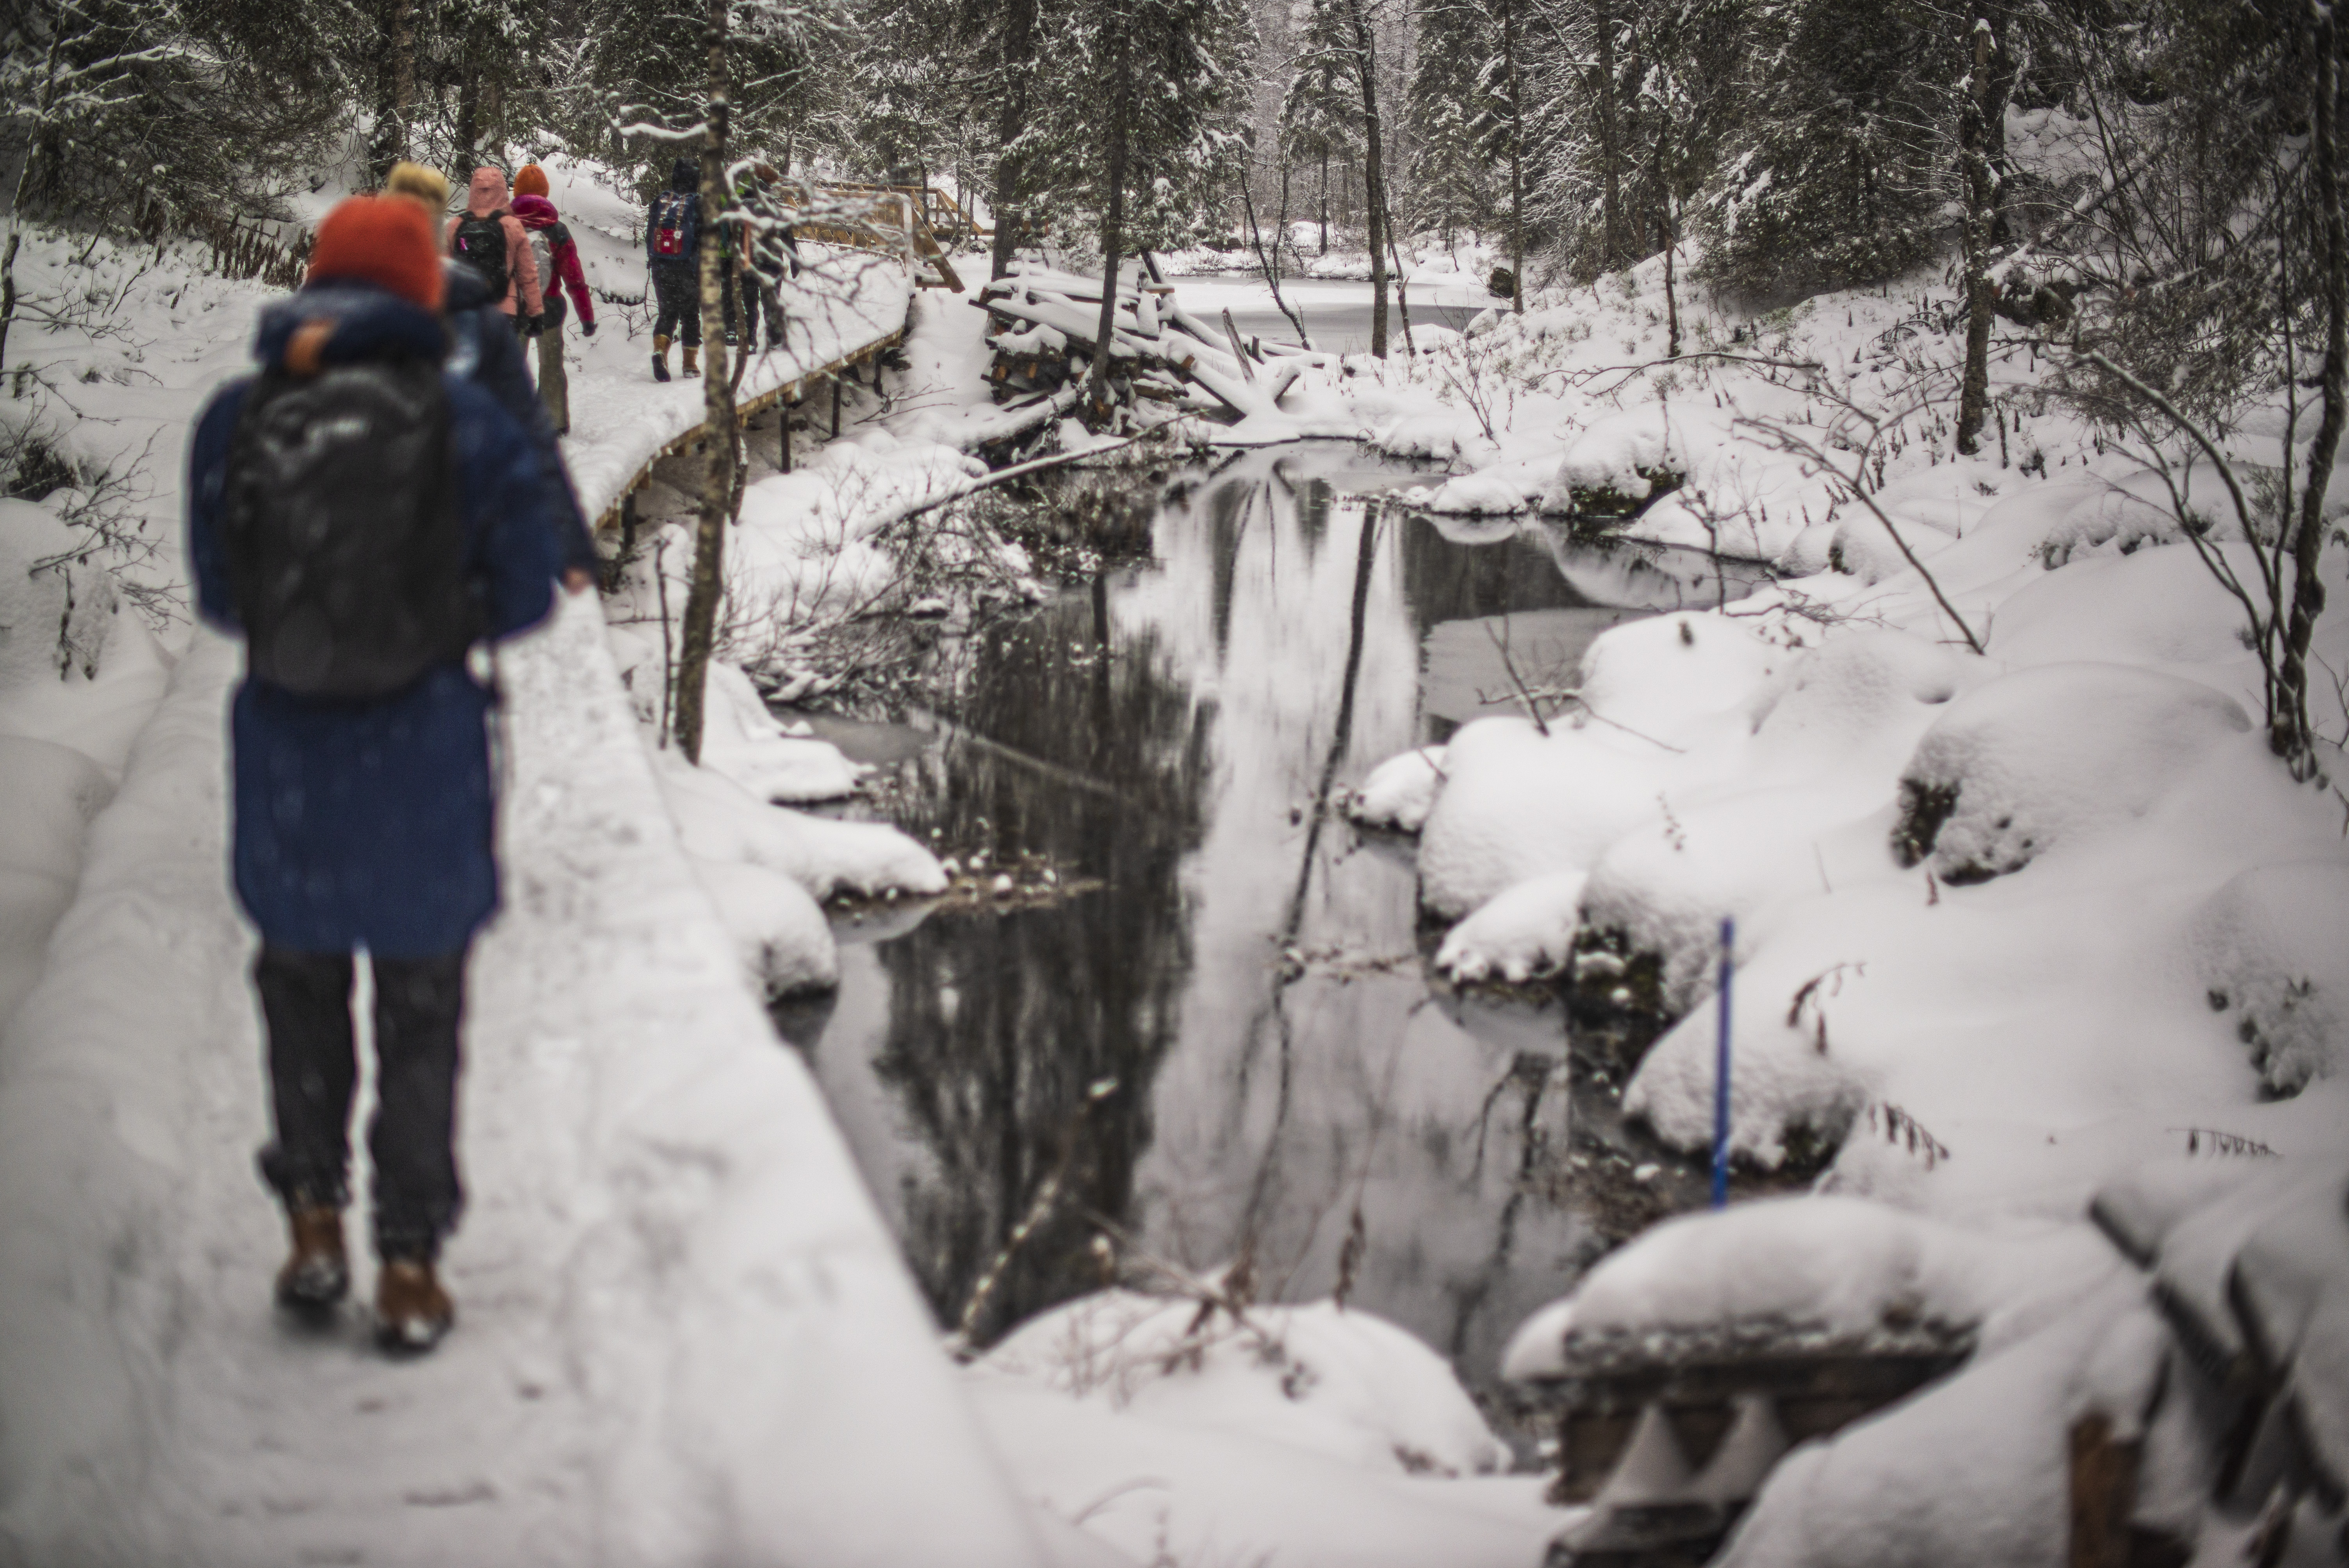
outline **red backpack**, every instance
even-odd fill
[[[659,258],[680,258],[686,253],[688,224],[698,198],[694,192],[665,192],[655,211],[653,245],[653,253]]]

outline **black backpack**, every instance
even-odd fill
[[[224,540],[236,609],[246,634],[250,675],[299,696],[347,698],[379,697],[410,684],[433,665],[462,659],[482,622],[467,569],[465,532],[452,458],[448,400],[439,367],[423,363],[371,363],[333,367],[310,379],[266,375],[249,390],[233,439],[227,477]]]
[[[506,212],[503,209],[486,216],[464,215],[452,235],[451,251],[454,257],[477,272],[489,285],[492,303],[502,302],[509,289],[508,239],[502,223]]]

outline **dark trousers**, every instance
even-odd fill
[[[657,262],[650,263],[651,280],[656,298],[657,314],[653,331],[657,336],[680,337],[685,346],[698,348],[701,343],[699,285],[698,264],[692,262]]]
[[[419,959],[373,958],[378,1101],[367,1132],[374,1173],[374,1238],[379,1256],[431,1260],[457,1219],[463,1200],[452,1148],[466,954],[461,951]],[[260,1154],[261,1174],[290,1207],[342,1206],[348,1191],[348,1130],[357,1072],[352,1012],[353,957],[347,953],[306,953],[264,945],[253,970],[265,1020],[275,1138]]]

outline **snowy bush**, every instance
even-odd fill
[[[1369,1314],[1329,1304],[1251,1306],[1237,1324],[1224,1313],[1204,1314],[1197,1301],[1113,1289],[1079,1299],[1029,1320],[977,1364],[986,1374],[1024,1379],[1156,1422],[1232,1430],[1295,1446],[1346,1463],[1406,1474],[1481,1475],[1505,1469],[1508,1458],[1443,1358],[1406,1331]]]
[[[1654,1227],[1592,1269],[1570,1297],[1545,1308],[1522,1326],[1504,1357],[1503,1374],[1514,1382],[1559,1375],[1572,1363],[1640,1358],[1644,1342],[1663,1338],[1829,1343],[1854,1347],[1910,1344],[1921,1331],[1940,1339],[1973,1335],[2021,1295],[2061,1288],[2111,1267],[2111,1254],[2082,1229],[2012,1242],[1983,1236],[1859,1198],[1820,1196],[1764,1200],[1724,1211],[1684,1215]]]
[[[1541,503],[1543,511],[1600,519],[1630,517],[1658,495],[1678,488],[1689,468],[1682,444],[1674,438],[1668,408],[1660,403],[1602,418],[1579,434],[1568,447],[1555,480]]]
[[[1495,975],[1515,985],[1556,972],[1570,956],[1585,873],[1567,870],[1534,878],[1511,886],[1472,913],[1448,933],[1435,957],[1436,968],[1458,983],[1475,983]]]
[[[1431,745],[1402,753],[1379,765],[1348,799],[1346,809],[1352,820],[1364,825],[1416,833],[1424,823],[1444,780],[1446,748]]]
[[[2349,1044],[2349,863],[2335,861],[2266,865],[2240,872],[2203,903],[2192,915],[2189,938],[2212,1008],[2230,1013],[2268,1093],[2296,1095],[2313,1079],[2340,1072]]]
[[[2085,663],[2041,666],[2004,676],[1956,701],[1926,735],[1900,779],[1901,815],[1891,838],[1895,855],[1905,867],[1927,861],[1945,882],[1968,884],[2018,871],[2055,845],[2144,814],[2186,773],[2251,724],[2236,702],[2200,683],[2125,665]]]

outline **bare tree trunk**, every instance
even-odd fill
[[[1603,243],[1602,269],[1612,270],[1625,260],[1619,158],[1620,138],[1617,120],[1614,22],[1610,5],[1601,5],[1596,8],[1596,28],[1598,35],[1598,67],[1597,118],[1600,149]]]
[[[459,46],[465,53],[459,65],[458,100],[455,126],[457,167],[450,171],[460,188],[478,161],[476,151],[479,137],[479,73],[471,59],[469,42]]]
[[[706,33],[709,54],[709,102],[700,162],[699,301],[704,347],[705,431],[707,454],[688,595],[683,615],[674,708],[677,742],[688,759],[698,765],[702,740],[707,670],[712,656],[718,609],[724,592],[723,559],[726,526],[739,500],[737,450],[739,441],[731,385],[728,375],[723,312],[723,247],[720,228],[728,205],[725,168],[730,105],[726,40],[730,0],[709,0]]]
[[[1125,27],[1114,6],[1109,11],[1115,32],[1112,40],[1108,141],[1105,175],[1107,186],[1102,231],[1103,282],[1095,351],[1090,372],[1086,399],[1095,420],[1106,419],[1110,410],[1109,377],[1114,335],[1123,231],[1124,186],[1129,150],[1130,92],[1128,46]]]
[[[2002,122],[2005,92],[2001,89],[2010,57],[2002,46],[1986,9],[1977,12],[1972,26],[1971,87],[1960,116],[1961,161],[1967,185],[1967,212],[1964,226],[1964,273],[1968,310],[1967,346],[1956,432],[1956,450],[1968,456],[1976,453],[1987,411],[1987,359],[1995,296],[1989,269],[2000,195],[2000,175],[1992,161],[1993,122]]]
[[[1524,313],[1524,183],[1522,160],[1524,118],[1516,44],[1516,0],[1503,0],[1503,49],[1510,111],[1511,247],[1512,309],[1516,315]]]
[[[2339,162],[2340,92],[2337,24],[2329,6],[2311,5],[2318,83],[2312,112],[2313,169],[2323,237],[2323,292],[2326,315],[2326,346],[2320,379],[2322,413],[2310,454],[2298,527],[2292,542],[2293,585],[2279,663],[2279,701],[2271,737],[2271,750],[2288,760],[2295,778],[2315,777],[2314,736],[2308,713],[2307,666],[2313,629],[2327,598],[2318,572],[2327,530],[2323,506],[2349,408],[2349,226],[2344,225]]]
[[[1330,150],[1325,141],[1321,153],[1319,176],[1319,253],[1327,256],[1329,244],[1329,176]]]
[[[996,279],[1007,275],[1018,241],[1021,170],[1009,149],[1028,120],[1030,77],[1033,62],[1036,0],[1009,0],[1003,17],[1002,64],[1006,80],[997,129],[997,162],[990,202],[994,225],[990,276]]]
[[[1668,324],[1668,358],[1677,359],[1681,351],[1681,323],[1677,306],[1675,280],[1676,225],[1669,184],[1663,190],[1662,226],[1664,244],[1663,276]]]
[[[1371,352],[1373,356],[1384,358],[1388,350],[1387,260],[1384,250],[1386,205],[1382,154],[1382,130],[1376,93],[1376,55],[1363,0],[1350,0],[1349,7],[1355,40],[1356,68],[1365,115],[1364,206],[1373,294]]]
[[[414,0],[383,0],[376,72],[375,122],[369,153],[370,169],[378,185],[387,178],[393,164],[408,157],[415,85]]]

